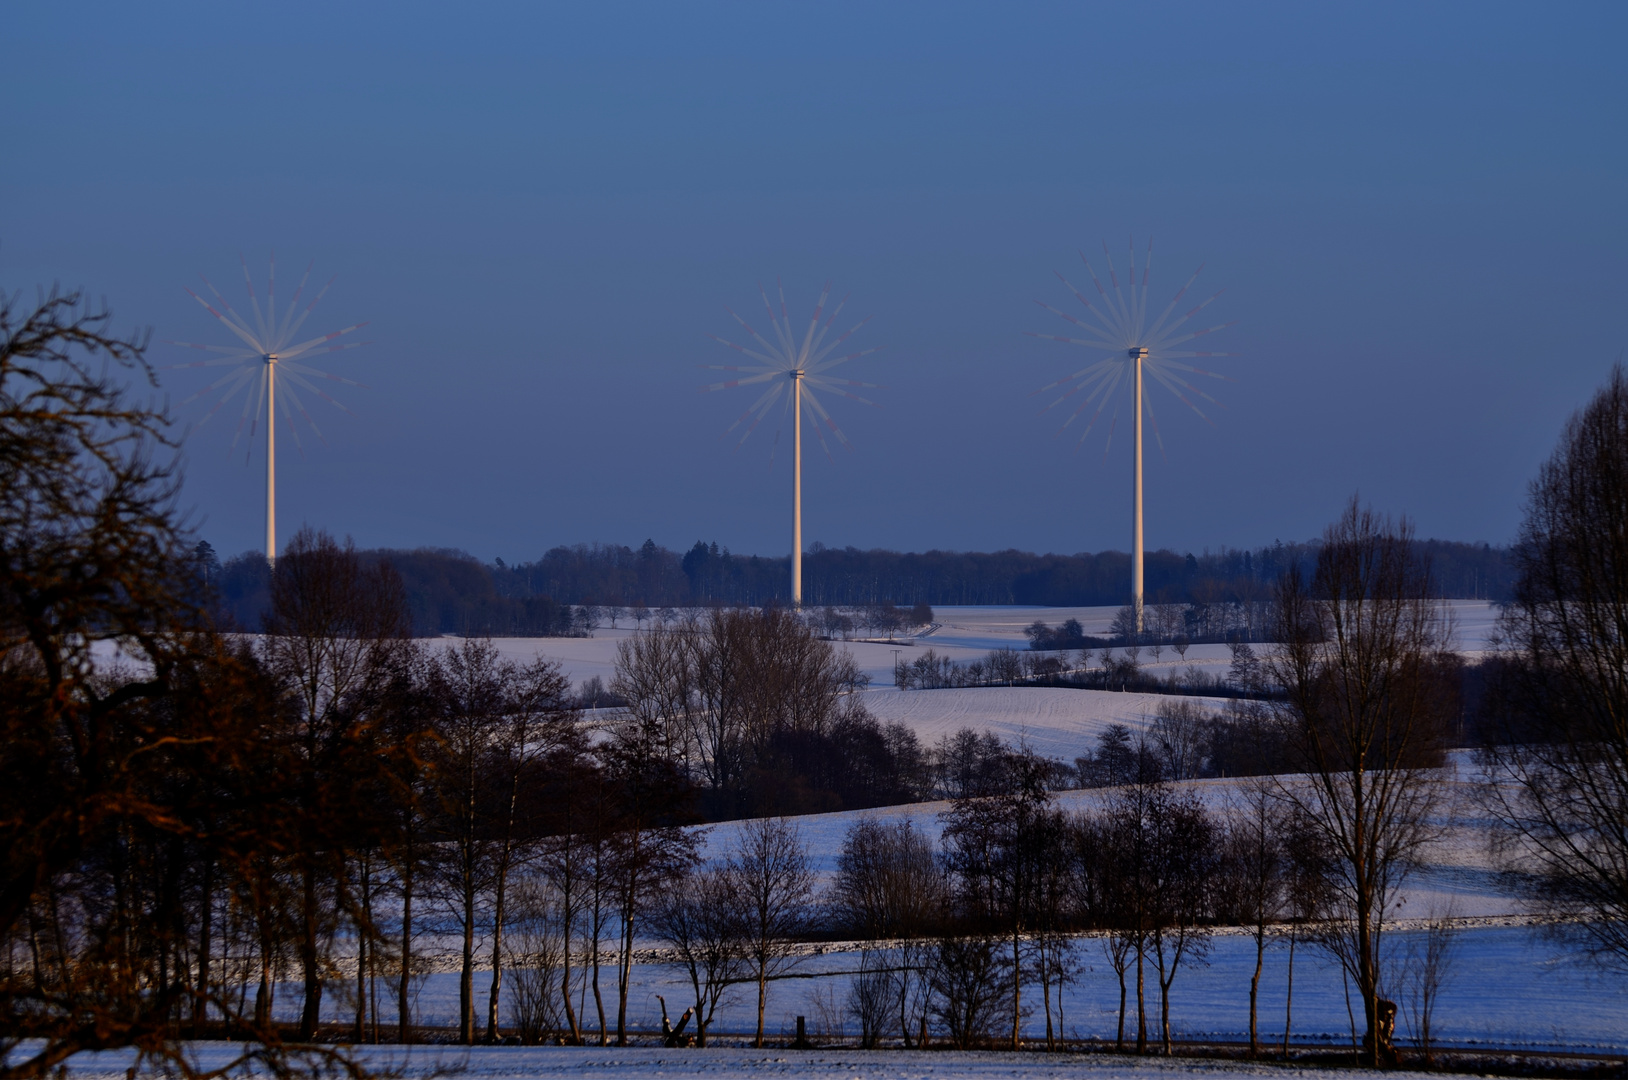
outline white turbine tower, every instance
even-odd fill
[[[777,279],[780,303],[778,319],[760,283],[760,290],[777,344],[771,344],[730,308],[730,313],[758,346],[742,346],[711,334],[717,341],[759,362],[753,366],[701,365],[705,369],[744,373],[743,377],[702,387],[702,393],[765,382],[771,385],[726,431],[726,435],[751,417],[752,421],[735,446],[738,450],[784,394],[783,412],[789,408],[793,417],[793,523],[791,577],[792,606],[802,605],[801,435],[804,412],[829,458],[831,454],[820,426],[822,422],[850,452],[852,445],[818,400],[815,391],[835,393],[870,406],[877,404],[842,388],[880,388],[877,384],[826,377],[826,371],[878,350],[876,346],[836,357],[831,353],[869,320],[869,316],[829,342],[824,341],[847,300],[846,295],[821,323],[831,284],[826,282],[809,325],[798,342],[789,318],[782,287]]]
[[[1095,304],[1061,274],[1057,275],[1089,313],[1090,321],[1077,318],[1037,300],[1037,304],[1080,328],[1088,337],[1070,337],[1024,331],[1029,336],[1107,352],[1108,356],[1039,389],[1034,394],[1068,387],[1042,411],[1042,415],[1079,393],[1085,396],[1062,424],[1064,430],[1091,405],[1097,405],[1079,438],[1082,443],[1122,383],[1129,383],[1133,411],[1132,604],[1137,632],[1144,630],[1143,419],[1144,411],[1163,450],[1151,403],[1143,393],[1143,375],[1149,375],[1209,423],[1209,419],[1183,392],[1190,393],[1216,405],[1221,404],[1182,376],[1189,374],[1231,381],[1228,377],[1181,362],[1187,358],[1232,356],[1236,354],[1176,348],[1194,339],[1231,326],[1231,322],[1199,329],[1186,329],[1186,324],[1226,290],[1221,290],[1178,316],[1175,309],[1202,271],[1202,265],[1155,319],[1149,320],[1148,289],[1152,255],[1151,239],[1144,260],[1140,285],[1136,281],[1135,247],[1131,242],[1127,298],[1105,242],[1104,253],[1113,290],[1111,297],[1082,252],[1081,256],[1099,297]],[[1116,403],[1104,452],[1110,447],[1119,409]]]
[[[280,410],[302,454],[295,411],[307,421],[320,441],[323,435],[299,398],[297,387],[313,393],[347,413],[351,410],[310,383],[312,377],[363,388],[363,384],[322,371],[297,361],[319,354],[360,347],[370,342],[330,343],[368,324],[360,323],[292,345],[291,341],[333,282],[331,278],[302,311],[298,305],[312,267],[308,266],[285,310],[279,315],[275,293],[275,260],[272,256],[268,278],[266,303],[262,311],[245,260],[243,268],[254,323],[237,312],[207,279],[203,279],[220,310],[190,289],[185,291],[231,331],[242,343],[234,346],[168,342],[174,345],[220,354],[213,359],[172,366],[176,368],[231,367],[232,371],[179,403],[183,405],[219,391],[219,397],[196,427],[203,424],[232,397],[251,387],[256,388],[244,396],[243,408],[232,441],[233,449],[246,430],[251,447],[261,420],[266,428],[266,493],[265,548],[268,563],[276,560],[275,417]]]

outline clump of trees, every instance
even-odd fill
[[[913,801],[923,796],[924,754],[914,733],[900,725],[882,725],[865,710],[860,692],[869,682],[846,651],[838,651],[789,611],[772,607],[759,610],[714,609],[672,625],[660,625],[619,643],[616,675],[611,687],[697,789],[702,808],[710,818],[817,812]]]

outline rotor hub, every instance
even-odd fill
[[[1147,358],[1150,352],[1149,348],[1145,347],[1132,347],[1127,350],[1128,357],[1131,359],[1143,359]]]

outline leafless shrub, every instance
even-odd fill
[[[873,1049],[878,1046],[883,1035],[892,1025],[895,1000],[895,989],[893,973],[886,969],[891,955],[885,950],[865,949],[861,955],[860,971],[850,980],[845,1007],[848,1016],[852,1017],[859,1026],[860,1044],[863,1049]]]
[[[517,883],[512,901],[513,913],[505,948],[507,964],[512,974],[512,990],[508,996],[507,1013],[515,1032],[526,1045],[536,1044],[567,1029],[564,1013],[561,977],[568,942],[560,924],[560,900],[544,880],[528,876]]]
[[[1459,950],[1458,933],[1453,906],[1450,901],[1444,910],[1431,916],[1425,928],[1408,939],[1400,960],[1399,981],[1403,991],[1403,1010],[1409,1022],[1413,1042],[1428,1063],[1433,1063],[1433,1018],[1441,990],[1449,980]]]

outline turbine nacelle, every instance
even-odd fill
[[[1150,348],[1143,346],[1132,347],[1127,350],[1127,354],[1130,359],[1135,360],[1145,359],[1150,353]]]

